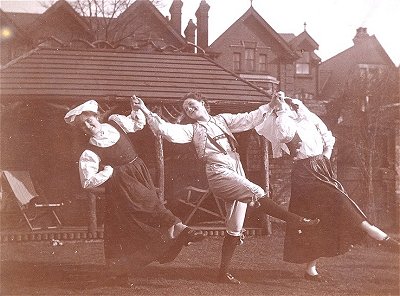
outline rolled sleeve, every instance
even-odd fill
[[[79,170],[81,183],[82,187],[86,189],[90,188],[94,188],[99,186],[105,182],[112,176],[113,172],[113,168],[110,166],[105,166],[103,170],[99,171],[100,163],[100,159],[97,154],[89,150],[85,150],[80,157],[79,162]]]
[[[133,133],[139,130],[143,129],[146,123],[146,119],[142,111],[140,110],[137,111],[133,110],[129,116],[120,115],[118,114],[114,114],[109,117],[109,120],[111,120],[115,122],[127,133]]]

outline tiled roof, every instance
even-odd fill
[[[31,100],[38,99],[68,99],[81,100],[87,98],[118,97],[126,98],[136,94],[150,100],[159,101],[173,101],[178,99],[187,92],[198,91],[211,101],[227,101],[231,103],[248,102],[262,102],[266,100],[265,95],[250,83],[225,69],[206,57],[201,55],[184,53],[141,52],[91,49],[87,50],[63,48],[39,48],[26,55],[11,62],[3,67],[1,71],[1,86],[0,91],[4,99],[22,98]]]

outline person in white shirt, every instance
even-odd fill
[[[82,187],[86,189],[96,188],[101,185],[105,185],[105,191],[104,246],[105,256],[110,270],[117,275],[115,282],[126,286],[131,286],[128,275],[130,265],[144,266],[153,261],[164,263],[172,261],[178,254],[184,245],[204,239],[204,235],[184,225],[178,217],[165,207],[158,197],[157,192],[145,163],[138,156],[127,134],[143,129],[146,122],[142,112],[133,110],[129,116],[114,114],[109,117],[107,123],[101,123],[98,118],[98,102],[90,100],[74,108],[67,113],[64,118],[67,123],[79,128],[90,137],[87,149],[81,155],[79,161],[79,171]]]
[[[289,210],[295,213],[309,217],[318,217],[321,221],[315,228],[299,231],[287,224],[284,246],[284,261],[296,263],[307,263],[304,276],[307,280],[327,282],[327,278],[319,274],[316,267],[318,258],[335,256],[346,253],[353,244],[359,243],[365,234],[383,243],[393,250],[399,250],[399,242],[391,238],[381,230],[369,222],[366,216],[357,205],[349,196],[338,180],[334,177],[330,161],[331,154],[335,142],[335,138],[320,118],[309,110],[300,100],[285,97],[283,92],[279,92],[276,96],[279,102],[275,106],[274,110],[260,125],[256,127],[256,131],[271,142],[273,151],[273,157],[281,157],[283,152],[289,154],[294,160],[291,176],[291,196],[289,206]]]
[[[225,201],[225,206],[227,214],[226,221],[226,234],[224,238],[220,267],[217,282],[239,284],[240,282],[229,271],[229,267],[236,248],[242,241],[241,237],[246,211],[248,204],[258,206],[265,213],[285,221],[297,229],[301,229],[312,226],[318,223],[318,219],[311,220],[289,212],[269,199],[263,189],[246,178],[239,156],[236,150],[237,143],[233,133],[249,130],[262,122],[264,116],[273,110],[273,102],[261,106],[256,110],[246,113],[233,114],[227,113],[211,116],[207,111],[203,97],[198,93],[188,93],[183,98],[183,108],[188,117],[193,120],[194,124],[174,124],[166,122],[147,108],[141,99],[136,98],[137,109],[142,110],[146,117],[149,125],[155,133],[161,135],[167,140],[174,143],[193,143],[198,156],[205,164],[206,174],[211,192]]]

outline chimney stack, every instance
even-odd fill
[[[205,0],[201,0],[199,7],[195,14],[197,18],[197,46],[198,46],[205,50],[208,46],[208,12],[210,8],[210,7],[206,2]]]
[[[197,27],[194,23],[192,19],[190,19],[186,28],[184,32],[187,43],[188,42],[195,44],[195,34]],[[195,52],[195,47],[190,47],[190,52]]]
[[[356,44],[364,40],[366,40],[366,37],[369,37],[369,34],[367,32],[367,28],[361,27],[359,27],[355,36],[353,39],[353,43]]]
[[[170,22],[173,29],[181,35],[181,26],[182,12],[182,8],[183,4],[182,0],[173,0],[169,11],[171,15],[171,19]]]

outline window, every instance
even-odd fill
[[[255,71],[255,49],[253,48],[246,48],[245,51],[245,62],[246,70],[249,71]]]
[[[267,56],[264,54],[260,54],[259,57],[259,71],[262,72],[266,72],[267,70]]]
[[[241,54],[239,53],[234,53],[233,58],[233,65],[234,71],[240,71],[241,69]]]
[[[382,65],[373,65],[363,64],[359,64],[360,77],[368,78],[377,77],[382,74],[384,70]]]
[[[301,63],[297,63],[296,66],[296,74],[305,75],[310,74],[309,64]]]
[[[306,100],[312,100],[314,97],[315,96],[311,93],[306,92],[303,90],[299,91],[301,92],[295,93],[293,97],[297,99],[299,99],[303,101]]]
[[[302,57],[299,59],[298,60],[296,64],[296,74],[301,75],[309,75],[310,73],[310,53],[302,50]]]

